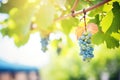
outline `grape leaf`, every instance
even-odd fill
[[[108,34],[104,34],[103,32],[100,32],[96,33],[96,34],[92,36],[92,43],[98,45],[102,43],[106,42],[107,48],[112,48],[119,47],[119,40],[116,40],[115,38]]]
[[[41,6],[39,10],[36,15],[36,22],[38,25],[38,27],[41,27],[46,28],[52,24],[53,22],[55,12],[55,8],[50,4],[46,5]]]
[[[107,31],[107,33],[118,32],[118,31],[120,28],[120,21],[119,23],[120,19],[120,6],[118,2],[114,2],[113,4],[113,8],[112,11],[114,16],[113,21],[110,27]]]
[[[112,8],[112,5],[108,4],[105,4],[103,8],[103,11],[106,12],[110,12]],[[111,2],[111,4],[112,4],[112,3]]]
[[[120,5],[120,0],[111,0],[111,2],[118,2]]]
[[[7,28],[9,27],[5,28],[4,28],[0,30],[0,31],[4,37],[5,36],[8,35],[10,38],[12,34],[11,33],[9,29]]]
[[[20,47],[28,42],[29,38],[29,34],[25,34],[27,35],[13,35],[14,41],[17,47]]]
[[[106,33],[104,37],[106,42],[107,48],[112,48],[119,47],[119,41],[114,38],[111,36],[107,34]]]
[[[14,32],[14,30],[10,30],[7,26],[7,28],[4,28],[1,30],[0,31],[4,37],[5,36],[8,35],[8,36],[13,38],[15,43],[17,47],[19,47],[25,44],[25,42],[26,44],[29,39],[29,33],[25,35],[21,33],[21,34],[12,33]]]
[[[30,5],[25,8],[22,8],[15,11],[15,13],[10,15],[10,17],[6,23],[8,27],[7,28],[3,28],[1,31],[4,36],[7,35],[10,37],[14,38],[15,44],[18,46],[20,46],[24,44],[28,41],[29,37],[29,33],[30,31],[32,18],[35,13],[35,6],[31,5],[33,6]]]
[[[105,32],[109,29],[111,24],[112,24],[113,18],[114,17],[112,11],[108,12],[107,14],[102,20],[100,24],[101,27],[102,25],[102,31]]]
[[[112,33],[111,36],[118,40],[120,40],[120,33]]]
[[[78,26],[79,20],[75,18],[68,18],[70,19],[66,19],[62,20],[61,25],[63,29],[63,30],[66,34],[70,34],[68,33],[71,31],[72,27]]]
[[[120,7],[118,2],[114,2],[113,4],[113,8],[112,11],[111,11],[108,13],[107,14],[102,20],[100,25],[102,26],[102,31],[108,33],[106,34],[111,34],[113,32],[118,32],[118,31],[120,28],[120,21],[119,23],[120,19]]]
[[[95,34],[92,36],[92,43],[98,45],[104,42],[104,37],[103,39],[104,35],[102,32],[99,32]]]

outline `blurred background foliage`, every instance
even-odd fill
[[[119,80],[120,74],[120,48],[112,49],[105,48],[107,47],[104,42],[104,44],[98,45],[100,46],[95,46],[94,49],[95,49],[94,54],[95,55],[93,59],[89,62],[84,62],[79,55],[80,54],[75,54],[78,53],[76,48],[70,48],[72,49],[68,51],[66,55],[62,54],[60,55],[56,55],[56,53],[53,53],[53,55],[51,55],[51,61],[48,65],[43,68],[41,68],[41,75],[43,80]]]
[[[76,0],[8,0],[8,2],[4,3],[1,2],[0,10],[0,14],[7,14],[8,18],[0,22],[1,27],[0,30],[3,36],[8,36],[14,39],[15,44],[19,47],[24,45],[28,42],[30,34],[37,32],[41,33],[40,34],[40,37],[45,38],[49,36],[50,39],[48,47],[48,53],[51,52],[51,59],[50,64],[43,68],[41,68],[41,75],[43,79],[41,80],[108,80],[107,78],[109,78],[109,80],[118,80],[120,79],[120,46],[119,48],[120,40],[120,8],[120,0],[112,0],[109,2],[87,13],[87,23],[94,23],[98,25],[98,27],[99,31],[95,34],[92,37],[92,42],[94,45],[94,53],[95,57],[89,62],[84,62],[82,61],[80,56],[79,55],[79,48],[76,37],[75,32],[76,27],[80,27],[84,26],[84,24],[83,20],[79,21],[79,19],[84,16],[83,15],[79,15],[74,18],[75,17],[70,17],[63,20],[56,21],[56,19],[64,15],[71,13],[71,9],[75,1]],[[99,3],[104,0],[80,0],[78,5],[76,9],[77,11],[94,5]],[[57,38],[53,39],[51,39],[51,35],[53,37],[57,36]]]

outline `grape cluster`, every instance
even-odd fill
[[[46,38],[41,38],[41,42],[40,40],[41,44],[41,50],[44,52],[46,52],[48,43],[48,40],[50,39]]]
[[[94,57],[93,52],[94,49],[93,48],[91,42],[91,38],[92,34],[88,32],[83,33],[82,35],[78,40],[78,41],[80,48],[80,55],[84,56],[83,57],[84,62],[86,60],[90,61],[89,60]]]

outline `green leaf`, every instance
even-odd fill
[[[78,26],[79,20],[75,18],[68,18],[70,19],[66,19],[62,20],[61,25],[64,33],[69,34],[70,30],[71,32],[72,27],[74,27]]]
[[[38,27],[41,27],[46,28],[52,24],[53,22],[55,12],[55,8],[50,4],[46,5],[41,6],[39,10],[36,15],[36,22],[38,25]]]
[[[114,38],[111,36],[106,34],[105,37],[104,36],[107,46],[107,48],[112,48],[119,47],[119,41]]]
[[[109,30],[108,28],[107,33],[118,32],[118,31],[120,28],[120,6],[118,2],[114,2],[113,4],[113,8],[112,10],[113,16],[114,14],[112,25],[111,23]]]
[[[26,44],[29,39],[29,33],[25,35],[21,33],[20,34],[14,33],[14,30],[10,30],[7,26],[7,28],[4,28],[1,30],[0,31],[4,37],[5,36],[8,35],[8,36],[13,38],[15,43],[17,47],[19,47],[25,44],[25,42]]]
[[[105,32],[108,30],[112,23],[114,15],[113,17],[113,15],[112,11],[108,12],[107,14],[102,20],[100,24],[101,27],[102,25],[102,31]]]
[[[27,35],[15,35],[13,36],[14,40],[15,43],[17,47],[19,47],[27,43],[29,39],[29,34]]]
[[[6,20],[6,24],[8,27],[7,28],[3,28],[1,31],[4,36],[7,35],[10,37],[14,38],[15,42],[15,43],[17,46],[21,46],[25,44],[28,40],[29,39],[29,35],[31,27],[32,18],[35,13],[36,8],[35,7],[35,6],[28,5],[28,6],[25,7],[27,8],[16,9],[14,12],[13,10],[14,14],[10,14],[10,18],[9,18],[7,22]]]
[[[4,37],[5,36],[8,35],[10,38],[11,34],[11,33],[8,28],[4,28],[0,30],[0,31]]]
[[[102,31],[108,33],[106,34],[111,34],[113,32],[118,32],[118,31],[120,28],[120,21],[119,23],[120,19],[120,7],[118,3],[119,2],[115,2],[113,3],[113,7],[112,11],[111,11],[108,13],[107,14],[102,20],[100,25],[102,26]]]
[[[104,35],[102,32],[99,32],[95,34],[92,36],[92,43],[98,45],[104,42],[104,37],[103,39]]]
[[[119,47],[119,40],[117,40],[113,37],[108,34],[104,34],[103,32],[99,32],[97,33],[94,35],[93,35],[92,39],[92,43],[98,45],[102,43],[106,42],[107,48],[112,48]]]
[[[110,12],[112,8],[112,5],[110,4],[105,4],[103,8],[103,11],[106,12]]]
[[[111,2],[119,2],[120,4],[120,0],[111,0]]]
[[[112,33],[111,36],[118,40],[120,40],[120,33]]]

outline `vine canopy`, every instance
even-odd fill
[[[73,5],[76,0],[7,0],[9,1],[5,4],[1,3],[0,10],[0,14],[7,14],[9,17],[6,19],[0,22],[0,25],[2,25],[2,27],[0,30],[3,36],[7,36],[6,35],[14,39],[14,41],[17,46],[21,46],[25,44],[29,39],[30,34],[36,32],[40,32],[41,37],[45,37],[49,35],[50,33],[59,31],[63,33],[66,36],[67,40],[67,44],[69,44],[73,43],[68,36],[72,33],[73,34],[75,34],[75,30],[78,26],[80,27],[84,26],[84,23],[82,19],[80,22],[80,18],[84,15],[81,14],[77,15],[74,17],[70,17],[72,6],[73,8]],[[93,23],[97,24],[98,28],[99,29],[97,33],[92,36],[92,40],[93,44],[98,45],[103,43],[107,43],[106,44],[108,48],[112,48],[119,47],[120,35],[120,0],[79,0],[78,3],[78,4],[75,9],[75,12],[85,9],[90,8],[90,7],[98,4],[104,1],[108,1],[107,2],[98,7],[95,8],[87,12],[86,17],[87,21],[87,25],[89,23]],[[63,16],[70,15],[69,17],[65,17]],[[62,19],[63,17],[65,18],[63,19]]]

